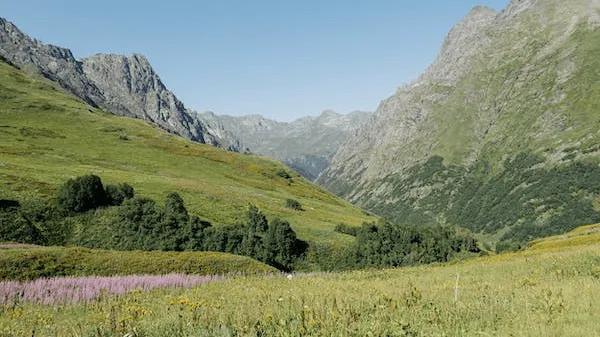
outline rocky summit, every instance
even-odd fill
[[[168,90],[145,57],[137,54],[130,56],[100,54],[78,61],[70,50],[43,43],[28,36],[7,20],[0,18],[0,56],[11,64],[31,73],[39,74],[55,82],[68,91],[90,104],[110,112],[129,117],[140,118],[168,131],[192,140],[234,150],[238,149],[238,142],[225,131],[208,125],[196,118],[172,92]]]
[[[403,223],[415,224],[446,223],[463,226],[508,245],[518,244],[530,238],[564,231],[578,225],[600,221],[600,146],[600,57],[599,0],[513,0],[504,11],[498,13],[484,7],[476,7],[449,33],[435,62],[414,82],[398,89],[396,93],[381,103],[370,123],[366,124],[341,146],[318,181],[329,189],[364,207]]]

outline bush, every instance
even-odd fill
[[[357,236],[358,232],[360,229],[360,227],[358,227],[350,226],[344,223],[337,224],[334,230],[340,233],[349,235],[353,236]]]
[[[267,232],[264,238],[264,262],[284,270],[291,270],[293,262],[304,252],[306,248],[301,241],[298,240],[296,234],[293,230],[288,222],[278,219],[274,219],[270,224]]]
[[[293,179],[292,178],[292,176],[286,171],[287,170],[281,169],[276,172],[276,175],[287,180]]]
[[[107,205],[107,197],[101,179],[95,175],[88,175],[70,179],[59,189],[57,201],[60,208],[68,212],[76,212],[74,213],[84,212],[102,206]]]
[[[55,206],[41,200],[30,200],[19,204],[19,207],[4,208],[0,210],[0,240],[40,245],[63,245],[71,235],[71,227],[64,220]]]
[[[301,211],[303,210],[302,206],[300,202],[294,199],[287,199],[286,202],[285,206],[288,208],[299,211]]]
[[[120,205],[126,200],[133,198],[135,194],[133,187],[126,183],[123,183],[118,185],[107,185],[105,189],[108,204],[115,206]]]

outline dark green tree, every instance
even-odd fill
[[[283,269],[291,270],[292,264],[299,254],[299,243],[295,233],[287,221],[285,221],[278,219],[273,219],[270,224],[267,232],[264,238],[264,256],[265,262]]]
[[[156,230],[157,237],[161,250],[172,251],[177,251],[185,249],[186,238],[183,229],[189,221],[189,216],[183,200],[178,193],[172,192],[167,195],[165,202],[163,220],[160,225]]]
[[[250,204],[247,213],[248,223],[247,223],[249,231],[257,233],[263,233],[267,230],[268,226],[268,221],[265,215],[254,205]]]
[[[59,190],[57,198],[58,204],[60,208],[68,212],[84,212],[107,204],[107,197],[101,179],[95,175],[86,175],[73,179],[69,179]]]
[[[115,206],[120,205],[126,200],[133,198],[135,194],[133,187],[126,183],[123,183],[118,185],[107,185],[105,189],[108,204]]]
[[[191,216],[190,220],[183,230],[184,236],[186,238],[185,249],[188,250],[202,250],[207,239],[208,231],[206,230],[212,226],[210,222],[201,220],[198,216]]]

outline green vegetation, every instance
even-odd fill
[[[544,156],[528,153],[519,153],[513,157],[509,157],[504,161],[502,170],[495,174],[490,171],[491,164],[486,162],[477,162],[467,169],[453,165],[444,165],[441,157],[433,157],[423,164],[415,166],[403,174],[390,177],[386,181],[394,187],[394,194],[404,196],[398,204],[374,204],[370,206],[378,213],[389,216],[396,222],[425,225],[442,221],[467,228],[474,232],[490,235],[496,235],[499,240],[496,247],[498,251],[517,249],[532,239],[566,232],[582,224],[600,222],[600,210],[596,205],[596,198],[600,193],[600,167],[592,160],[560,163],[549,167],[544,165]],[[408,196],[415,186],[423,188],[435,186],[428,195],[417,198]]]
[[[171,273],[177,273],[207,275],[218,275],[234,273],[251,274],[258,274],[276,272],[276,269],[249,258],[222,253],[210,252],[173,252],[115,251],[101,250],[73,247],[28,247],[24,248],[10,248],[0,250],[0,279],[16,279],[20,280],[59,276],[102,276],[148,274],[160,275]]]
[[[289,223],[276,218],[269,222],[256,206],[250,205],[246,221],[237,225],[214,227],[210,223],[188,213],[184,201],[178,193],[168,193],[162,208],[149,198],[134,197],[134,188],[127,184],[104,187],[100,177],[91,175],[69,179],[59,190],[56,205],[51,202],[36,201],[6,203],[7,207],[0,209],[0,240],[43,245],[58,245],[73,244],[95,248],[123,250],[168,251],[182,251],[186,250],[227,252],[253,257],[283,270],[291,270],[295,262],[304,255],[308,245],[297,238]]]
[[[286,199],[286,207],[297,211],[304,211],[300,202],[294,199]]]
[[[218,226],[225,224],[233,224],[243,221],[249,202],[257,205],[270,218],[286,219],[301,239],[326,245],[339,247],[347,245],[350,241],[348,237],[334,231],[335,224],[343,222],[357,226],[366,221],[374,221],[373,217],[363,214],[361,210],[315,186],[279,163],[262,157],[232,153],[210,146],[191,142],[169,134],[138,120],[116,116],[93,108],[64,93],[45,80],[33,78],[7,64],[0,62],[0,172],[0,199],[22,200],[53,196],[61,184],[69,178],[90,174],[99,175],[109,185],[126,182],[134,186],[138,194],[163,202],[168,191],[177,191],[187,204],[190,214],[197,215]],[[285,199],[295,199],[302,204],[304,212],[298,212],[285,207]]]
[[[583,21],[589,12],[585,1],[537,1],[530,9],[512,18],[512,22],[479,32],[491,40],[469,60],[471,67],[452,84],[426,81],[394,97],[386,107],[399,106],[398,113],[388,120],[390,129],[401,127],[402,121],[415,125],[405,137],[390,137],[373,142],[373,148],[360,147],[363,153],[354,153],[347,147],[348,158],[337,158],[339,167],[332,171],[332,177],[321,177],[331,190],[352,198],[358,204],[397,223],[414,224],[450,224],[468,228],[488,240],[491,248],[498,242],[498,250],[519,248],[531,239],[565,232],[577,226],[600,221],[599,211],[600,115],[600,43],[600,31]],[[403,118],[405,111],[424,112]],[[363,167],[362,161],[377,166]],[[453,64],[443,64],[442,69]]]
[[[336,225],[335,230],[337,232],[353,236],[357,236],[360,229],[360,227],[358,227],[350,226],[344,223],[339,223],[341,224]]]
[[[186,290],[171,289],[104,298],[92,304],[74,304],[55,307],[22,303],[3,307],[0,317],[0,334],[4,336],[29,337],[34,330],[36,336],[122,336],[127,334],[150,337],[175,336],[447,336],[492,336],[543,337],[595,336],[600,329],[598,299],[600,288],[600,231],[594,231],[534,242],[531,249],[521,252],[482,257],[462,262],[388,270],[370,270],[331,274],[296,275],[291,279],[280,277],[239,277]],[[543,248],[539,246],[543,242],[553,242]],[[580,241],[583,236],[589,239],[584,244]]]
[[[460,253],[479,253],[474,239],[468,233],[459,233],[452,228],[439,226],[422,228],[395,225],[385,222],[379,225],[366,223],[359,229],[348,227],[343,229],[355,229],[356,241],[337,254],[337,263],[322,262],[323,255],[306,254],[308,244],[298,238],[288,222],[276,218],[270,221],[254,204],[249,206],[245,221],[234,225],[213,227],[211,223],[189,214],[181,195],[173,192],[168,194],[163,208],[152,199],[135,196],[134,188],[124,183],[119,187],[105,188],[100,177],[91,175],[70,179],[59,189],[56,206],[52,202],[32,201],[7,203],[11,206],[0,209],[0,240],[43,245],[58,245],[73,244],[84,247],[121,250],[168,251],[217,251],[249,256],[288,272],[298,267],[309,269],[311,263],[322,269],[341,269],[371,267],[399,266],[448,261]],[[108,196],[107,190],[113,190],[113,194],[126,197],[121,206]]]

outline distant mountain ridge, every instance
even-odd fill
[[[165,86],[148,61],[144,56],[137,54],[126,56],[110,54],[98,54],[78,61],[69,49],[43,43],[26,35],[13,24],[5,19],[0,18],[0,56],[12,64],[30,73],[36,73],[51,80],[89,104],[123,116],[143,119],[170,132],[198,142],[209,144],[231,150],[238,150],[239,145],[234,137],[223,130],[216,129],[195,118],[193,111],[187,109],[181,101]]]
[[[238,117],[223,115],[219,116],[209,112],[200,114],[200,118],[206,121],[212,120],[236,136],[243,148],[247,148],[252,152],[274,158],[282,161],[310,180],[314,180],[327,168],[332,157],[342,143],[360,126],[370,119],[372,113],[357,111],[346,114],[340,114],[330,110],[325,110],[320,115],[300,118],[291,122],[281,122],[272,120],[259,115],[251,115]]]
[[[505,241],[524,242],[535,237],[563,232],[575,226],[600,221],[600,104],[600,0],[513,0],[501,13],[482,6],[476,7],[450,31],[435,62],[414,82],[401,88],[392,96],[382,102],[370,122],[361,128],[339,148],[327,170],[319,177],[319,183],[355,203],[400,222],[413,224],[448,223],[467,227],[481,234]]]

